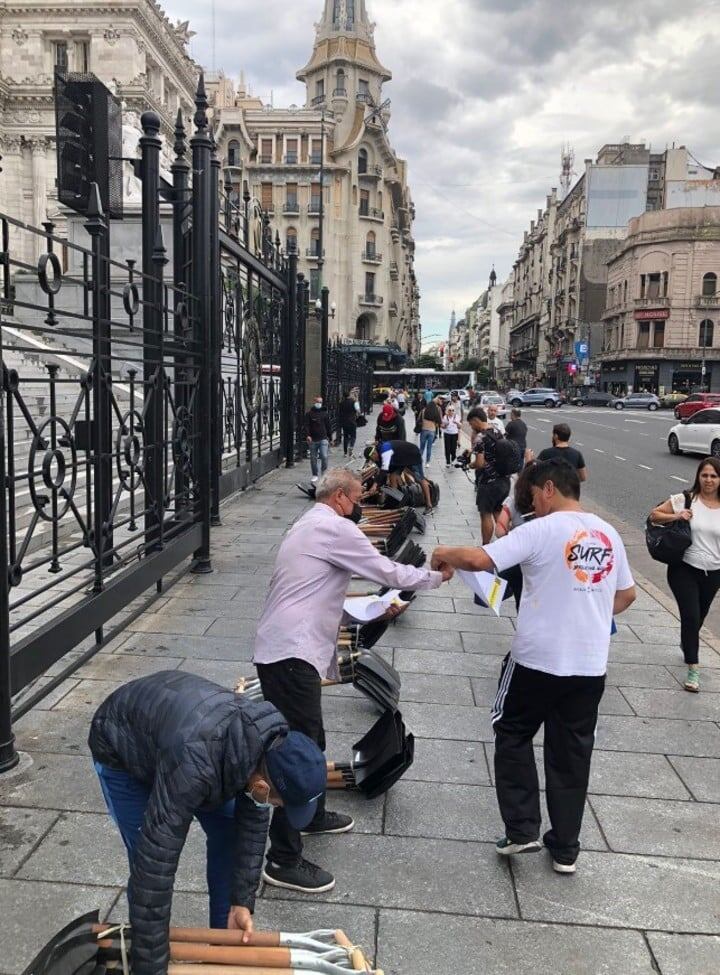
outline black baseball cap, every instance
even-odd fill
[[[283,807],[290,826],[299,830],[308,825],[315,815],[319,798],[325,793],[327,785],[327,766],[323,751],[309,738],[298,731],[290,731],[287,736],[276,743],[265,754],[266,766],[272,785],[283,801]]]

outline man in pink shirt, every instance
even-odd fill
[[[258,625],[253,658],[266,700],[274,704],[284,716],[291,729],[303,732],[325,750],[325,740],[321,703],[321,679],[337,677],[336,643],[348,586],[353,575],[401,590],[436,589],[453,575],[452,570],[433,571],[395,563],[379,553],[356,525],[360,518],[361,481],[354,473],[345,469],[330,469],[317,484],[316,504],[292,526],[280,546],[264,610]],[[336,882],[330,873],[303,858],[301,833],[291,828],[281,809],[274,810],[264,876],[266,883],[311,894],[332,890]],[[303,831],[307,834],[348,832],[354,825],[351,817],[328,811],[321,799],[314,821]]]

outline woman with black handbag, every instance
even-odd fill
[[[710,456],[699,464],[692,490],[671,497],[652,511],[649,521],[655,525],[664,525],[684,520],[690,523],[691,543],[685,550],[680,561],[668,564],[667,575],[669,586],[677,602],[681,620],[681,642],[683,655],[688,668],[684,689],[694,693],[699,692],[699,633],[715,596],[720,586],[720,460]]]

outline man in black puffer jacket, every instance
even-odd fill
[[[92,721],[89,743],[109,812],[119,828],[129,854],[130,872],[128,895],[132,933],[132,975],[165,975],[169,959],[169,923],[175,873],[191,822],[196,816],[207,836],[207,875],[210,898],[210,925],[251,932],[255,893],[259,882],[271,806],[282,806],[299,830],[312,820],[326,784],[326,762],[320,749],[304,735],[290,730],[283,716],[270,703],[251,703],[225,688],[188,673],[169,670],[130,682],[112,693],[98,709]]]

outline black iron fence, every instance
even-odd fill
[[[304,325],[307,314],[307,287],[297,274],[297,255],[282,256],[278,240],[271,240],[267,218],[222,198],[201,77],[189,150],[181,116],[176,129],[171,184],[160,176],[160,120],[151,112],[142,117],[142,208],[136,220],[139,253],[132,259],[115,260],[111,244],[112,224],[103,212],[96,183],[74,242],[60,239],[49,222],[41,230],[0,214],[0,489],[0,562],[7,570],[0,573],[0,772],[16,764],[11,725],[11,698],[88,637],[99,647],[105,624],[189,557],[196,572],[211,572],[211,524],[220,520],[220,499],[282,462],[294,463],[304,399]]]
[[[337,435],[340,431],[339,416],[339,406],[345,392],[354,392],[357,397],[362,413],[369,413],[372,409],[373,368],[362,353],[355,352],[353,346],[338,340],[329,343],[327,350],[327,387],[325,393],[325,399],[330,415],[333,432]]]

